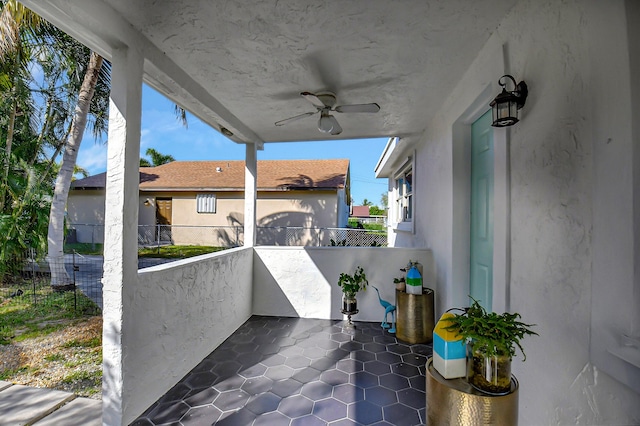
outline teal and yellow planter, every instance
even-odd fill
[[[455,315],[451,313],[444,313],[436,325],[433,332],[433,366],[443,378],[448,379],[465,377],[467,372],[466,353],[466,345],[464,341],[458,337],[456,331],[445,330],[451,323],[445,319]]]

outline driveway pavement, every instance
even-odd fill
[[[47,426],[102,426],[102,401],[77,397],[73,394],[56,390],[36,388],[19,385],[14,385],[8,382],[0,381],[0,426],[20,426],[24,425]]]

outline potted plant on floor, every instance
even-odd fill
[[[447,318],[450,324],[446,329],[455,332],[469,344],[468,359],[468,379],[470,384],[480,390],[492,394],[504,394],[509,393],[511,386],[511,362],[516,353],[516,346],[523,353],[523,361],[527,359],[520,342],[526,335],[538,335],[530,329],[535,324],[527,324],[520,321],[520,314],[507,312],[500,314],[486,311],[474,298],[471,307],[460,309],[464,313]]]
[[[350,275],[346,273],[341,273],[338,280],[338,286],[342,288],[343,294],[343,306],[342,313],[350,316],[358,312],[356,295],[358,291],[365,290],[368,283],[363,267],[357,266],[353,275]]]

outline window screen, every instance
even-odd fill
[[[197,213],[216,213],[216,196],[213,194],[197,194]]]

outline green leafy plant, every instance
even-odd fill
[[[368,283],[365,273],[362,267],[357,266],[353,275],[350,275],[345,273],[341,273],[339,277],[338,284],[342,289],[343,293],[354,296],[359,290],[365,290]]]
[[[520,343],[521,339],[528,335],[538,335],[530,329],[536,324],[527,324],[520,321],[521,316],[517,313],[508,313],[498,314],[494,312],[489,312],[476,300],[472,298],[473,302],[470,307],[462,309],[463,313],[446,319],[451,323],[446,329],[450,331],[457,331],[458,335],[465,340],[472,343],[474,351],[480,351],[486,356],[508,355],[511,360],[516,354],[516,346],[519,348],[526,361],[526,355]]]
[[[59,353],[53,353],[45,355],[44,359],[51,362],[59,361],[63,361],[65,359],[64,355],[63,355]]]

